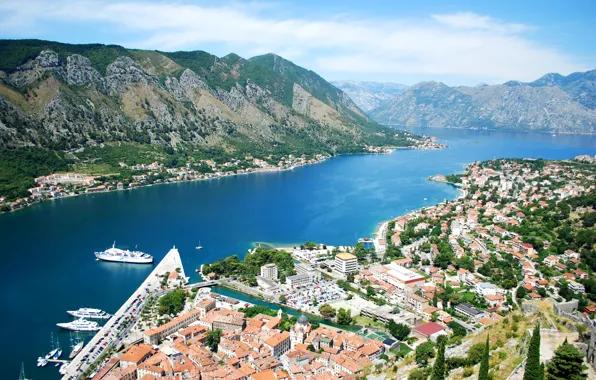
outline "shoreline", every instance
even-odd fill
[[[204,178],[197,178],[174,181],[164,181],[159,183],[155,183],[119,189],[116,188],[112,189],[94,192],[87,192],[76,194],[70,194],[58,197],[47,198],[41,201],[36,201],[8,211],[0,212],[0,215],[7,214],[31,208],[46,202],[81,196],[127,191],[158,185],[165,185],[169,184],[211,180],[237,176],[244,175],[270,173],[277,173],[287,171],[292,171],[296,168],[323,163],[330,159],[343,156],[369,155],[388,154],[390,153],[366,152],[358,153],[347,153],[330,156],[315,162],[300,163],[287,167],[258,168],[252,171],[239,173],[226,174]],[[384,147],[390,149],[415,150],[439,150],[445,148],[436,148],[398,147]],[[60,173],[51,173],[55,175]]]

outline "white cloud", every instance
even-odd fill
[[[272,52],[294,59],[297,63],[331,78],[349,77],[356,78],[407,76],[423,79],[429,76],[455,78],[463,82],[470,78],[491,82],[511,80],[532,80],[548,72],[567,73],[589,69],[563,53],[536,43],[524,34],[531,26],[503,21],[472,13],[460,13],[433,15],[421,20],[377,18],[359,18],[353,15],[336,15],[328,19],[275,16],[275,4],[258,4],[244,5],[233,3],[214,5],[141,1],[93,1],[57,0],[52,2],[33,0],[25,7],[19,2],[3,2],[0,6],[0,33],[14,33],[15,27],[31,32],[26,37],[42,38],[52,31],[43,27],[50,23],[71,26],[89,23],[109,28],[111,33],[119,36],[119,41],[109,41],[132,47],[166,50],[188,50],[217,45],[221,51],[235,52],[243,56]]]

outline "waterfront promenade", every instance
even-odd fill
[[[166,273],[178,270],[181,277],[185,278],[184,270],[179,252],[174,246],[165,256],[138,288],[127,300],[94,337],[89,341],[78,355],[73,360],[67,368],[66,373],[62,379],[75,379],[80,377],[92,364],[96,362],[101,355],[112,347],[118,347],[126,337],[128,331],[134,324],[137,320],[149,296],[162,293],[161,284],[162,278]]]

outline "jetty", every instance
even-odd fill
[[[97,361],[100,356],[110,348],[119,347],[127,335],[129,330],[134,324],[139,317],[144,307],[150,296],[163,294],[164,292],[161,287],[162,277],[167,273],[171,273],[177,271],[182,278],[186,278],[179,252],[174,246],[165,256],[138,288],[90,341],[86,344],[78,355],[72,360],[67,368],[63,379],[75,379],[80,378],[87,369]]]

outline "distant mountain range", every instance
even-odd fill
[[[364,144],[412,144],[396,136],[396,130],[376,124],[343,92],[316,74],[274,54],[268,54],[247,59],[231,54],[221,58],[202,51],[167,52],[127,49],[120,46],[95,44],[77,45],[38,40],[0,40],[0,148],[32,146],[65,150],[108,143],[159,144],[177,147],[189,144],[196,148],[209,150],[215,148],[229,153],[280,152],[292,153],[357,151]]]
[[[377,107],[367,111],[372,118],[380,123],[398,126],[421,126],[443,128],[500,129],[565,133],[596,134],[596,70],[585,72],[575,73],[565,76],[558,74],[547,74],[533,82],[527,83],[512,81],[499,85],[481,85],[473,87],[451,87],[439,82],[422,82],[406,88],[397,95],[385,100]],[[386,96],[385,92],[379,91],[380,96]]]
[[[335,81],[331,83],[346,93],[361,110],[368,112],[380,106],[386,101],[393,98],[403,92],[407,86],[389,82],[377,82],[355,81]]]

